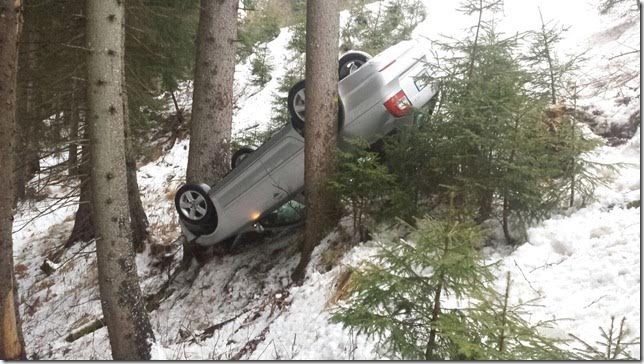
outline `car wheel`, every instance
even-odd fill
[[[305,117],[305,80],[301,80],[294,85],[289,91],[287,102],[288,106],[288,110],[291,116],[291,120],[294,128],[300,131],[302,131],[304,127]]]
[[[287,102],[289,112],[291,116],[291,124],[299,133],[303,135],[305,123],[305,109],[306,105],[305,92],[305,80],[301,80],[290,89]],[[344,110],[340,99],[338,111],[338,131],[341,129],[344,115]]]
[[[217,225],[217,213],[214,205],[208,194],[209,186],[202,184],[188,184],[181,187],[175,195],[175,206],[180,218],[188,227],[192,231],[196,233],[205,234],[212,233],[215,229]]]
[[[356,71],[363,65],[368,62],[371,57],[368,54],[360,52],[349,52],[341,57],[339,61],[339,81],[345,78],[351,74]]]
[[[233,169],[240,164],[243,159],[244,159],[254,151],[255,150],[249,147],[242,147],[233,154],[231,160],[231,168]]]

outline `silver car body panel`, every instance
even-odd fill
[[[211,234],[197,236],[180,221],[182,230],[188,239],[196,241],[199,245],[213,245],[235,235],[251,226],[264,216],[294,197],[304,189],[304,137],[290,125],[286,125],[265,143],[241,161],[241,163],[208,191],[218,215],[218,225]],[[341,139],[362,138],[371,144],[392,130],[413,121],[413,114],[398,118],[391,115],[384,106],[385,102],[402,89],[414,108],[420,108],[436,94],[436,87],[429,79],[426,67],[427,57],[418,41],[403,41],[378,54],[354,72],[339,82],[339,93],[344,113],[344,120],[340,133]]]

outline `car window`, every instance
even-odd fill
[[[294,200],[290,200],[280,207],[265,217],[261,219],[260,223],[265,227],[277,227],[291,225],[303,221],[304,205]]]

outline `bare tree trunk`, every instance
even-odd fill
[[[78,100],[76,96],[77,92],[77,81],[72,77],[71,90],[70,110],[68,115],[70,132],[69,133],[69,137],[70,141],[68,155],[68,174],[71,178],[79,173],[78,162],[78,149],[79,129]]]
[[[468,68],[468,77],[467,75],[468,82],[470,82],[473,74],[474,67],[476,59],[476,55],[478,47],[479,35],[482,24],[482,16],[484,7],[483,4],[483,0],[480,0],[480,7],[478,13],[478,18],[474,42],[472,46],[472,50],[470,62]]]
[[[14,168],[16,169],[15,188],[16,202],[25,198],[26,194],[26,184],[39,169],[39,161],[37,151],[34,151],[34,144],[36,140],[34,129],[35,124],[39,122],[35,114],[35,88],[33,79],[36,67],[36,57],[38,37],[36,19],[28,7],[24,9],[24,32],[19,47],[18,92],[20,96],[17,97],[17,144],[19,148],[15,154],[16,162]]]
[[[0,168],[7,178],[5,188],[0,189],[0,279],[2,283],[0,287],[0,360],[26,360],[26,354],[19,313],[19,303],[17,291],[17,286],[13,270],[13,255],[12,232],[14,191],[14,158],[16,138],[15,132],[17,72],[18,39],[20,35],[21,19],[21,1],[11,0],[0,0],[0,67]]]
[[[149,224],[146,214],[141,201],[137,177],[136,152],[133,145],[133,135],[129,118],[127,91],[123,95],[125,141],[128,200],[130,219],[130,225],[132,233],[132,240],[135,252],[142,253],[145,249],[145,244],[149,236],[148,228]],[[123,74],[123,79],[122,83],[124,88],[127,85],[125,81],[125,74]]]
[[[88,54],[88,118],[90,130],[90,150],[92,169],[91,178],[94,213],[98,239],[96,245],[101,303],[109,337],[113,358],[117,360],[150,360],[150,347],[154,338],[139,284],[133,248],[130,242],[129,220],[123,115],[123,87],[122,82],[124,42],[124,0],[86,0],[87,27],[86,32]]]
[[[197,53],[193,97],[189,157],[187,171],[187,181],[212,184],[225,175],[229,169],[229,160],[233,105],[233,86],[235,62],[235,43],[237,35],[237,22],[238,0],[202,0],[197,40]]]
[[[506,287],[504,295],[504,300],[501,315],[501,329],[499,337],[498,346],[498,351],[502,353],[505,349],[506,331],[505,333],[507,318],[508,301],[509,297],[511,280],[511,274],[508,270],[506,277]]]
[[[443,284],[443,276],[441,276],[440,282],[436,289],[434,297],[434,301],[432,311],[431,323],[435,323],[438,319],[438,317],[441,312],[441,304],[440,306]],[[430,333],[426,347],[425,360],[438,360],[434,356],[434,352],[436,345],[436,338],[437,330],[434,326],[430,329]]]
[[[509,216],[510,210],[508,193],[506,189],[503,194],[502,220],[502,229],[507,243],[511,245],[515,245],[515,241],[512,237],[509,230]]]
[[[190,132],[190,140],[187,170],[187,182],[213,184],[228,172],[230,164],[230,147],[233,107],[233,90],[237,28],[238,0],[201,0],[201,4],[197,40],[197,47]],[[185,266],[191,262],[193,257],[203,250],[184,240],[183,247],[183,262]]]
[[[489,219],[492,215],[493,210],[494,192],[487,189],[478,192],[478,205],[479,205],[476,217],[475,216],[475,221],[478,225]]]
[[[306,103],[305,150],[305,195],[307,209],[304,238],[300,261],[291,278],[298,284],[304,279],[305,273],[312,251],[335,221],[336,213],[336,200],[326,184],[335,170],[335,157],[337,145],[338,115],[338,60],[339,6],[337,0],[320,1],[308,0],[307,4]]]
[[[149,236],[148,226],[149,222],[141,201],[137,178],[137,170],[135,154],[132,145],[131,136],[128,134],[126,141],[126,156],[127,178],[130,222],[132,233],[132,241],[136,252],[140,253],[145,250],[145,244]]]
[[[574,207],[576,184],[576,174],[577,170],[576,166],[577,162],[575,156],[576,132],[576,114],[573,114],[570,119],[572,148],[571,168],[572,168],[571,172],[570,193],[569,207]],[[575,83],[573,94],[573,110],[577,111],[577,87]]]
[[[90,178],[90,157],[89,146],[86,141],[82,146],[80,163],[77,168],[80,186],[80,193],[78,209],[76,211],[74,224],[70,236],[65,244],[65,248],[69,248],[75,243],[79,241],[89,241],[95,238],[96,234],[96,230],[93,218],[92,197]],[[84,139],[88,139],[87,136],[88,132],[86,130]]]
[[[546,29],[545,24],[540,8],[538,8],[539,13],[542,26],[542,36],[544,44],[544,51],[546,55],[548,66],[550,80],[549,84],[550,88],[550,92],[551,104],[554,105],[556,104],[556,89],[554,69],[552,57],[550,47],[550,43]]]

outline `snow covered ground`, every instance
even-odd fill
[[[375,242],[365,242],[352,247],[338,259],[334,258],[345,244],[341,229],[328,236],[316,249],[303,286],[293,287],[289,277],[298,260],[294,250],[300,234],[297,230],[259,242],[245,242],[229,256],[217,257],[198,271],[183,272],[167,287],[168,294],[150,314],[157,341],[153,349],[154,359],[376,359],[381,357],[374,342],[328,322],[329,310],[346,267],[358,265],[375,252]],[[590,342],[600,339],[599,326],[608,326],[611,316],[626,317],[627,326],[637,338],[640,334],[640,131],[630,141],[617,147],[601,146],[588,157],[609,164],[623,163],[614,174],[607,168],[600,171],[613,179],[596,190],[596,200],[581,208],[565,211],[529,228],[527,242],[512,250],[506,247],[488,247],[483,251],[490,260],[501,260],[498,273],[500,287],[508,270],[514,282],[511,293],[513,301],[539,298],[539,304],[531,309],[529,320],[559,319],[555,328],[546,334],[565,338],[570,333]],[[14,240],[16,271],[20,287],[21,311],[29,356],[42,359],[111,359],[105,327],[70,343],[66,341],[67,335],[101,317],[94,244],[79,244],[65,253],[55,273],[47,277],[39,268],[48,254],[65,241],[73,225],[74,205],[45,210],[55,199],[21,204],[16,216]],[[610,123],[625,123],[639,107],[639,77],[624,83],[600,84],[592,81],[609,74],[635,72],[639,75],[639,54],[619,55],[639,46],[639,23],[615,16],[599,16],[591,1],[507,0],[502,21],[507,32],[538,28],[538,4],[545,16],[572,27],[560,51],[573,53],[590,48],[579,84],[586,84],[580,102]],[[165,248],[167,259],[150,248],[136,258],[145,296],[159,292],[181,255],[172,197],[184,177],[189,143],[183,139],[157,160],[140,168],[138,175],[144,206],[148,212],[154,244]],[[235,131],[270,121],[270,101],[283,71],[288,30],[268,45],[275,68],[272,81],[262,90],[250,90],[238,100],[239,109],[235,114]],[[426,0],[428,19],[416,29],[415,36],[433,38],[441,34],[461,34],[470,20],[454,13],[454,1]],[[238,89],[244,89],[249,72],[246,66],[238,67]],[[70,191],[69,187],[55,185],[49,188],[49,197],[63,196]],[[639,358],[639,345],[631,348],[632,355]],[[189,105],[188,97],[179,101]],[[630,102],[619,101],[630,96]]]

